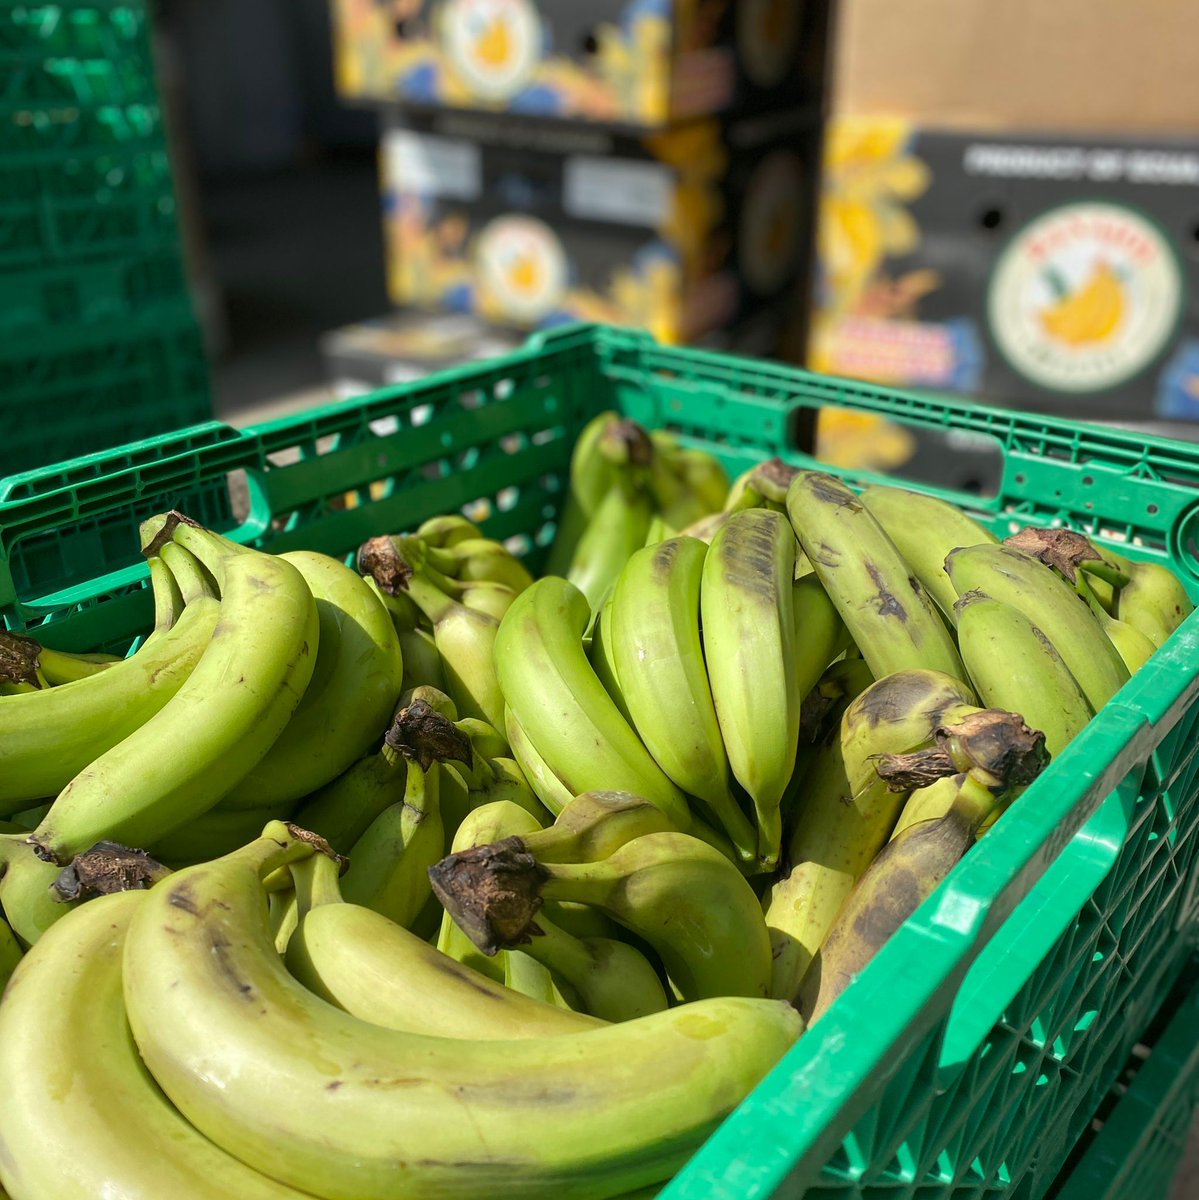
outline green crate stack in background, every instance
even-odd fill
[[[170,164],[154,72],[145,0],[94,0],[90,3],[0,0],[0,477],[202,420],[210,414],[207,365],[184,274]]]

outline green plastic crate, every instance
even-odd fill
[[[0,476],[101,447],[118,445],[133,435],[148,435],[207,418],[211,412],[207,360],[201,335],[185,296],[118,314],[121,306],[113,295],[99,301],[92,292],[90,318],[80,323],[6,329],[7,316],[0,316]],[[68,305],[79,300],[80,294],[66,280],[60,299]],[[96,309],[108,310],[100,320]],[[128,278],[136,268],[125,268]]]
[[[1040,1200],[1183,967],[1197,926],[1196,857],[1199,852],[1199,616],[1189,620],[1020,799],[809,1034],[725,1123],[662,1194],[670,1200],[743,1200],[807,1194],[859,1200],[1007,1197]],[[214,423],[0,482],[0,606],[7,622],[66,650],[125,645],[148,626],[152,607],[136,548],[136,522],[175,505],[242,541],[277,550],[305,546],[343,555],[374,533],[405,529],[438,512],[462,509],[535,559],[553,536],[574,438],[590,416],[608,406],[718,454],[732,473],[775,453],[801,465],[813,461],[794,447],[814,408],[846,407],[903,421],[920,429],[993,436],[1003,451],[1002,480],[995,498],[955,497],[1000,534],[1026,523],[1068,523],[1139,558],[1168,562],[1199,593],[1199,447],[1060,420],[936,400],[719,354],[661,347],[641,333],[598,327],[573,327],[535,336],[511,355],[242,431]],[[840,472],[860,485],[880,477]]]
[[[1199,1106],[1199,973],[1192,969],[1188,985],[1154,1024],[1162,1027],[1145,1039],[1149,1056],[1138,1063],[1135,1076],[1103,1119],[1102,1126],[1072,1170],[1064,1174],[1052,1190],[1052,1200],[1169,1200],[1176,1173],[1183,1159]]]

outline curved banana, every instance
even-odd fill
[[[204,599],[187,606],[173,627],[149,639],[137,653],[96,675],[57,687],[5,698],[0,705],[0,816],[17,812],[43,797],[56,795],[85,768],[140,729],[181,690],[208,647],[221,607],[213,599]]]
[[[595,615],[587,657],[597,677],[624,719],[631,726],[635,725],[618,678],[612,635],[612,616],[613,594],[609,594],[603,605]]]
[[[771,934],[773,961],[771,996],[793,1001],[815,955],[853,886],[889,837],[904,801],[903,795],[891,792],[874,770],[874,754],[903,753],[927,744],[937,728],[978,710],[969,687],[956,678],[934,671],[909,671],[887,676],[868,687],[849,704],[841,721],[840,735],[819,751],[804,780],[793,829],[784,854],[785,867],[765,897],[766,921]]]
[[[519,838],[520,848],[541,861],[556,863],[583,863],[603,860],[630,841],[650,833],[679,832],[661,809],[638,796],[617,791],[595,791],[581,794],[570,801],[550,826],[527,833]]]
[[[86,767],[58,796],[30,840],[45,858],[63,864],[102,838],[134,846],[149,846],[208,810],[260,761],[286,726],[311,677],[317,650],[318,624],[315,603],[300,572],[278,557],[243,549],[180,518],[170,535],[207,565],[221,583],[220,622],[198,664],[170,702],[123,741]],[[109,680],[118,667],[97,678]]]
[[[503,701],[495,676],[493,649],[500,622],[491,616],[466,607],[439,589],[426,573],[423,545],[415,538],[377,538],[365,543],[359,554],[359,567],[370,568],[381,591],[401,589],[411,598],[433,626],[433,639],[439,655],[446,684],[445,690],[454,700],[461,716],[480,717],[498,729],[503,724]],[[395,572],[394,587],[386,573]]]
[[[273,946],[260,879],[294,851],[285,830],[224,859],[180,872],[147,893],[129,928],[124,953],[124,990],[129,1023],[142,1058],[167,1096],[201,1133],[254,1168],[329,1200],[369,1197],[378,1200],[476,1194],[485,1170],[489,1197],[560,1197],[565,1181],[579,1194],[612,1195],[667,1178],[794,1043],[802,1024],[789,1006],[737,997],[706,1001],[574,1036],[495,1043],[434,1038],[383,1029],[337,1011],[290,977]],[[586,1157],[580,1161],[580,1129],[585,1129]]]
[[[850,488],[832,476],[806,470],[798,475],[787,493],[787,510],[801,545],[876,679],[898,671],[921,668],[939,671],[962,678],[965,672],[950,634],[931,599],[877,519]]]
[[[150,1077],[128,1032],[122,991],[121,956],[129,921],[147,900],[146,892],[132,891],[96,898],[51,930],[23,960],[0,1009],[0,1132],[6,1188],[19,1200],[49,1200],[61,1197],[176,1197],[199,1200],[302,1200],[303,1193],[254,1171],[198,1133],[168,1101]]]
[[[1077,571],[1074,589],[1088,604],[1096,621],[1116,650],[1130,675],[1135,674],[1156,652],[1158,644],[1135,624],[1111,615],[1099,599],[1091,577],[1084,571]]]
[[[967,593],[958,603],[958,634],[960,651],[975,690],[985,705],[1019,713],[1030,727],[1044,733],[1048,750],[1055,758],[1088,722],[1094,713],[1078,684],[1049,639],[1019,609],[979,593]]]
[[[777,863],[782,835],[780,805],[795,766],[802,698],[795,643],[794,588],[795,538],[785,516],[766,509],[751,509],[733,514],[714,537],[703,563],[700,610],[704,656],[719,728],[733,775],[752,800],[758,827],[757,858],[765,869]]]
[[[798,1007],[813,1025],[870,961],[906,919],[930,896],[974,843],[979,827],[996,808],[998,796],[968,773],[956,777],[957,790],[944,816],[911,827],[888,843],[863,874],[835,920],[801,988]]]
[[[623,1022],[664,1010],[669,1006],[666,993],[655,969],[638,949],[622,941],[608,938],[577,938],[554,924],[543,912],[538,912],[531,941],[524,945],[524,953],[548,969],[556,981],[564,981],[578,996],[584,1013],[606,1022]]]
[[[912,791],[900,814],[889,841],[894,841],[909,828],[944,817],[951,809],[960,789],[961,781],[960,775],[942,776],[930,784]]]
[[[416,535],[429,544],[440,549],[450,549],[463,541],[480,539],[484,536],[478,526],[460,514],[445,514],[428,519],[417,528]]]
[[[514,847],[511,840],[498,842],[477,854],[449,856],[430,871],[434,889],[445,908],[484,953],[525,943],[543,900],[572,901],[596,906],[650,944],[661,959],[681,999],[691,1000],[720,996],[766,996],[770,977],[770,941],[757,898],[748,882],[725,856],[695,837],[670,832],[647,834],[628,842],[602,861],[577,864],[547,864]]]
[[[218,804],[221,809],[271,809],[296,801],[333,780],[370,749],[387,726],[403,686],[403,665],[399,641],[389,615],[362,578],[336,559],[315,552],[293,551],[278,556],[299,570],[315,599],[319,623],[319,649],[312,677],[300,703],[284,731],[263,758]]]
[[[946,568],[960,597],[973,590],[1018,608],[1048,638],[1096,712],[1130,678],[1127,668],[1082,599],[1050,567],[1008,546],[979,545],[954,551],[946,560]]]
[[[530,744],[572,796],[596,788],[632,791],[658,805],[682,828],[691,824],[685,799],[658,766],[612,702],[586,658],[581,641],[591,614],[585,596],[566,580],[546,576],[518,596],[500,628],[495,645],[496,668],[505,702]],[[541,799],[553,808],[522,758],[522,750],[513,750]]]
[[[618,468],[599,452],[599,444],[607,429],[621,418],[616,411],[605,411],[590,420],[581,431],[572,450],[567,493],[559,517],[558,528],[546,565],[546,574],[564,576],[569,568],[579,541],[596,508],[615,480]]]
[[[997,544],[1000,539],[956,506],[939,498],[905,489],[875,485],[861,492],[861,501],[874,517],[897,548],[922,586],[951,625],[956,622],[955,604],[958,596],[944,566],[947,555],[957,548],[979,544]]]
[[[1167,568],[1159,564],[1135,562],[1113,554],[1105,546],[1104,553],[1115,559],[1129,577],[1129,583],[1118,591],[1115,616],[1135,627],[1159,648],[1169,636],[1194,610],[1194,605],[1181,581]]]
[[[431,547],[430,562],[436,569],[462,582],[487,581],[504,585],[519,593],[532,583],[533,578],[527,567],[500,542],[479,537],[458,541],[448,547]]]
[[[532,744],[524,730],[510,709],[505,706],[505,731],[515,760],[534,793],[551,814],[558,815],[573,797],[573,793],[554,773]]]
[[[729,763],[710,689],[700,631],[700,592],[708,546],[694,538],[672,538],[633,554],[617,579],[610,612],[611,624],[603,636],[609,637],[621,693],[631,714],[633,727],[660,767],[681,790],[701,799],[731,840],[744,862],[754,862],[758,852],[758,834],[731,792]]]
[[[634,552],[645,545],[654,513],[652,498],[632,473],[622,472],[600,502],[580,538],[565,575],[586,597],[590,607],[595,610],[601,606],[624,566]]]
[[[287,943],[286,962],[290,973],[313,993],[355,1017],[394,1030],[452,1038],[479,1040],[523,1039],[584,1032],[604,1026],[605,1022],[531,999],[486,977],[435,949],[403,927],[368,908],[343,901],[336,884],[337,863],[319,853],[293,866],[293,875],[311,874],[309,903]]]

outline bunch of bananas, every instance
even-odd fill
[[[1192,610],[1185,589],[1167,569],[1128,560],[1067,531],[1028,529],[1002,543],[951,504],[894,488],[855,492],[833,477],[771,460],[730,482],[715,458],[607,412],[585,428],[575,448],[560,534],[541,577],[459,514],[366,541],[346,562],[310,551],[262,554],[170,512],[143,525],[156,625],[128,656],[63,654],[19,634],[0,635],[0,980],[11,977],[0,1012],[0,1179],[13,1200],[85,1195],[354,1198],[652,1194],[826,1009],[1010,804]]]

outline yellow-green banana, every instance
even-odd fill
[[[980,544],[997,544],[999,538],[953,504],[935,497],[905,489],[876,485],[862,491],[861,501],[881,526],[946,619],[952,624],[956,621],[955,604],[958,595],[944,567],[946,556],[956,548]]]
[[[311,677],[317,650],[318,624],[315,602],[299,570],[277,557],[242,548],[173,514],[159,536],[173,538],[205,562],[221,584],[220,618],[213,636],[184,685],[160,711],[76,776],[62,791],[30,839],[44,858],[62,864],[104,837],[132,846],[149,846],[208,810],[260,761],[288,723]],[[96,679],[102,682],[115,674],[115,667]]]
[[[496,668],[505,701],[533,749],[572,795],[597,788],[631,791],[659,805],[680,827],[690,825],[690,814],[683,796],[658,766],[605,691],[587,659],[581,639],[592,615],[585,596],[566,580],[547,576],[519,595],[502,623],[495,645]],[[516,756],[542,800],[553,809],[522,757],[522,751],[514,747]]]
[[[1134,562],[1129,560],[1119,560],[1129,576],[1129,583],[1119,591],[1116,602],[1116,615],[1138,629],[1159,647],[1194,609],[1194,605],[1181,581],[1167,568],[1159,564]]]
[[[551,814],[558,814],[573,799],[573,794],[557,776],[536,750],[510,708],[505,707],[505,731],[515,760],[534,793]]]
[[[333,780],[370,749],[388,725],[403,685],[403,666],[399,641],[388,613],[361,577],[336,559],[316,552],[294,551],[278,556],[299,570],[315,599],[319,623],[319,649],[311,680],[291,720],[265,756],[218,804],[223,809],[273,809],[300,799]]]
[[[485,953],[525,943],[543,900],[572,901],[596,906],[650,944],[661,959],[675,988],[685,1001],[721,995],[766,996],[770,974],[770,940],[758,901],[748,882],[725,856],[695,837],[670,832],[647,834],[632,840],[598,862],[575,864],[542,863],[508,839],[467,855],[450,855],[430,871],[436,894],[460,926]]]
[[[892,674],[866,688],[847,708],[841,722],[840,736],[821,749],[804,779],[791,834],[784,855],[784,868],[765,897],[766,919],[772,940],[773,968],[771,996],[793,1001],[816,953],[853,886],[888,839],[904,801],[903,794],[892,793],[873,767],[875,753],[901,753],[927,745],[938,727],[977,710],[972,691],[958,679],[939,672],[920,670]]]
[[[293,976],[324,1000],[362,1020],[391,1029],[450,1038],[478,1040],[523,1039],[584,1032],[601,1027],[606,1022],[531,999],[448,957],[403,927],[368,908],[344,902],[337,885],[337,863],[319,853],[292,867],[298,883],[304,874],[312,877],[306,882],[307,902],[286,947],[286,963]]]
[[[958,634],[960,651],[976,693],[985,705],[1019,713],[1030,727],[1043,732],[1051,755],[1056,756],[1085,726],[1094,712],[1057,650],[1041,630],[1018,609],[980,593],[968,593],[958,601]]]
[[[205,598],[187,606],[173,627],[148,640],[137,653],[97,674],[62,686],[4,698],[0,706],[0,816],[19,811],[41,798],[56,795],[78,774],[148,722],[181,690],[209,645],[221,607],[216,600]]]
[[[121,953],[130,919],[148,898],[144,892],[133,891],[97,898],[58,924],[24,959],[0,1010],[0,1144],[3,1148],[3,1179],[15,1200],[56,1200],[61,1197],[183,1197],[194,1200],[302,1200],[302,1193],[257,1173],[198,1133],[162,1094],[143,1065],[128,1030],[122,991]]]
[[[625,564],[634,552],[645,545],[654,513],[652,499],[637,477],[630,471],[622,471],[600,503],[578,542],[566,576],[586,597],[591,609],[598,609],[606,598]]]
[[[546,574],[565,576],[579,541],[596,508],[615,480],[618,468],[599,452],[599,443],[608,428],[621,418],[615,411],[605,411],[593,418],[581,431],[572,450],[567,492],[558,520],[558,529],[547,561]]]
[[[610,640],[620,691],[629,710],[635,730],[662,770],[681,790],[702,800],[746,863],[757,860],[758,834],[732,794],[729,764],[710,689],[700,631],[700,592],[708,546],[694,538],[672,538],[633,554],[618,578],[609,612],[611,623],[603,635]]]
[[[946,568],[960,596],[975,590],[1019,609],[1051,642],[1095,711],[1099,710],[1130,677],[1117,651],[1076,591],[1048,566],[1009,546],[980,545],[953,551],[946,560]]]
[[[765,509],[749,509],[731,516],[714,538],[704,558],[700,602],[703,648],[719,728],[734,778],[748,794],[754,808],[758,830],[757,859],[768,870],[777,862],[781,841],[781,801],[794,771],[802,699],[795,642],[794,589],[795,537],[784,515]]]
[[[577,1195],[610,1196],[668,1178],[796,1040],[802,1024],[789,1006],[734,997],[702,1002],[571,1037],[494,1043],[432,1038],[374,1027],[317,999],[288,974],[273,945],[261,879],[299,854],[285,828],[271,826],[268,837],[222,860],[181,871],[147,893],[129,928],[124,952],[125,996],[131,1029],[143,1059],[165,1093],[203,1135],[255,1168],[328,1200],[375,1200],[476,1194],[485,1170],[488,1196],[559,1197],[566,1182]],[[580,1161],[580,1129],[587,1153]]]
[[[817,958],[804,981],[799,998],[799,1009],[813,1025],[860,973],[905,920],[934,892],[974,843],[978,829],[999,802],[996,792],[980,783],[971,772],[957,777],[957,792],[944,816],[912,826],[888,843],[863,874],[832,925]]]
[[[798,474],[787,493],[787,511],[805,553],[876,679],[898,671],[924,667],[962,678],[965,672],[948,629],[926,591],[878,520],[847,485],[825,473],[805,471]]]

